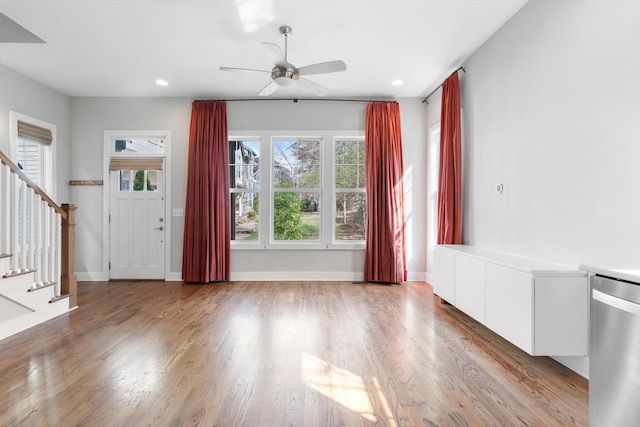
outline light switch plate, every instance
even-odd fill
[[[172,211],[172,216],[175,217],[183,217],[184,215],[184,209],[180,208],[174,208]]]

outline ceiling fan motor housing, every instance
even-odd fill
[[[286,87],[292,86],[298,79],[299,75],[296,69],[292,67],[283,68],[273,67],[271,77],[279,86]]]

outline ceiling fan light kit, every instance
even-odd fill
[[[344,61],[338,60],[313,64],[298,68],[288,62],[288,38],[292,33],[292,28],[288,26],[281,26],[279,29],[280,34],[285,38],[285,47],[284,54],[278,45],[264,41],[262,45],[265,49],[275,65],[271,71],[242,68],[228,67],[220,67],[220,71],[233,71],[271,73],[271,81],[257,94],[260,96],[269,96],[279,87],[291,87],[297,82],[305,82],[301,87],[309,90],[318,96],[324,96],[329,93],[329,89],[312,81],[300,76],[308,75],[332,73],[346,70],[346,65]]]
[[[274,67],[271,76],[275,83],[282,87],[290,87],[299,79],[299,75],[295,69],[289,67],[285,69]]]

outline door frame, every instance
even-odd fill
[[[106,280],[110,279],[109,263],[110,253],[110,225],[109,220],[111,197],[111,189],[109,163],[112,157],[119,157],[115,151],[114,139],[125,139],[133,137],[161,137],[165,140],[164,153],[141,153],[138,157],[162,157],[164,160],[165,202],[164,222],[165,226],[165,246],[164,281],[169,280],[171,265],[171,232],[172,228],[171,213],[171,163],[170,159],[171,147],[171,131],[167,130],[104,130],[103,170],[103,210],[102,265]]]

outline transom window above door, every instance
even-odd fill
[[[164,153],[164,145],[165,143],[164,138],[151,138],[146,137],[142,138],[115,139],[114,144],[113,151],[117,153]]]

